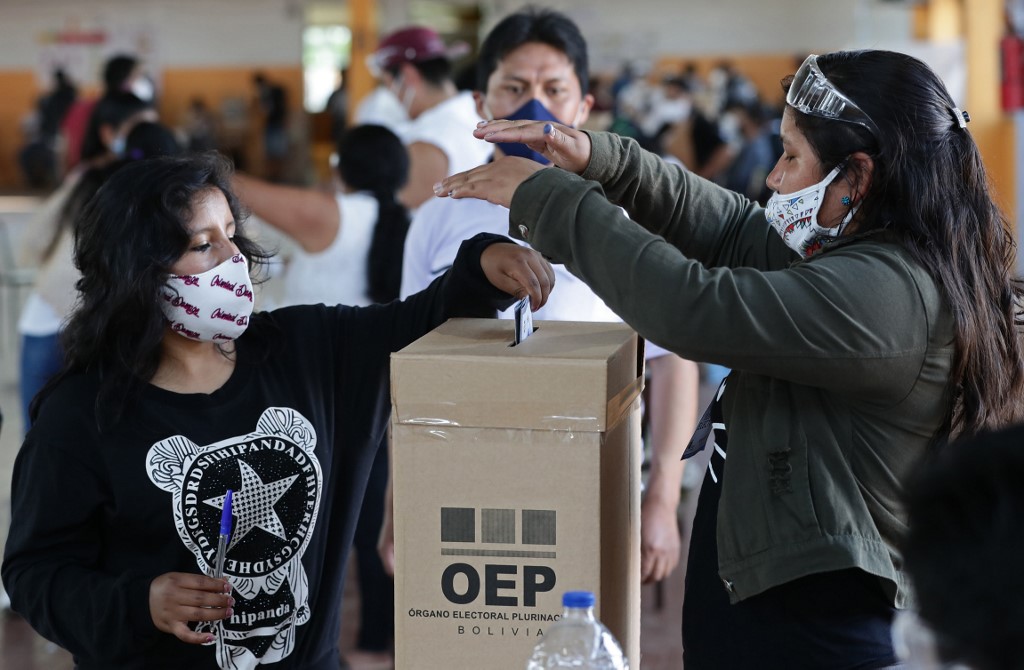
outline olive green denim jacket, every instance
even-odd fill
[[[942,427],[951,405],[950,373],[954,355],[952,315],[934,280],[905,250],[882,233],[843,237],[807,260],[800,260],[769,226],[759,206],[640,149],[634,140],[593,132],[591,162],[582,177],[555,168],[539,171],[518,187],[511,204],[510,231],[555,262],[565,264],[644,337],[686,358],[720,364],[734,369],[722,402],[730,443],[717,523],[719,573],[735,602],[808,574],[856,567],[878,576],[895,606],[904,607],[908,594],[896,543],[906,524],[899,500],[901,479]]]

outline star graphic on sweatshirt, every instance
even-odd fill
[[[238,461],[242,484],[240,489],[233,492],[232,509],[235,522],[230,544],[234,545],[243,538],[254,528],[259,528],[285,541],[287,540],[286,530],[274,507],[299,475],[295,475],[267,483],[244,461]],[[227,494],[203,501],[218,509],[222,509]]]

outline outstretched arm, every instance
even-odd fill
[[[236,173],[232,178],[233,185],[241,201],[256,216],[293,239],[307,252],[314,253],[325,250],[337,236],[341,223],[341,214],[335,197],[331,194],[311,189],[274,184],[247,175]]]
[[[501,121],[481,122],[474,132],[475,137],[491,142],[519,142],[544,155],[556,166],[578,174],[586,168],[590,159],[591,145],[589,136],[581,131],[548,122],[528,121]],[[517,187],[532,174],[544,168],[541,164],[529,159],[507,156],[473,169],[450,176],[434,184],[434,194],[440,197],[480,199],[509,208]]]
[[[668,164],[659,157],[641,149],[635,141],[609,133],[590,133],[547,122],[529,121],[496,121],[483,124],[474,132],[476,136],[490,142],[521,142],[548,157],[559,170],[550,171],[572,180],[568,172],[600,185],[599,194],[627,211],[629,218],[648,230],[663,237],[690,257],[708,266],[750,266],[768,269],[783,268],[794,260],[793,254],[765,222],[762,208],[742,196],[712,184],[677,166]],[[521,185],[544,168],[537,163],[520,158],[507,157],[449,177],[435,185],[435,194],[442,197],[483,199],[512,209],[513,196]]]
[[[448,157],[438,146],[424,142],[414,142],[408,146],[410,166],[408,181],[398,195],[399,200],[408,210],[414,210],[422,204],[432,196],[432,186],[448,174]]]

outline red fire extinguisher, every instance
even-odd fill
[[[1002,80],[1001,89],[1001,98],[1003,111],[1014,111],[1024,108],[1024,39],[1013,35],[1006,35],[1001,41]]]

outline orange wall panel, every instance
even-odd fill
[[[236,104],[245,112],[232,123],[221,123],[220,134],[228,149],[246,170],[259,174],[262,172],[262,118],[256,100],[256,89],[252,79],[255,73],[260,72],[271,82],[284,87],[292,121],[303,113],[303,73],[301,67],[232,67],[228,68],[168,68],[162,72],[159,108],[162,122],[172,127],[182,126],[186,112],[193,99],[201,99],[219,120],[225,121],[223,114],[226,105]]]
[[[25,141],[21,128],[22,120],[34,109],[37,99],[41,92],[37,84],[34,70],[0,70],[0,144],[0,190],[14,190],[24,185],[17,162],[17,156]]]
[[[792,75],[800,64],[796,54],[747,54],[741,55],[697,56],[688,57],[680,56],[663,56],[656,61],[651,73],[657,79],[669,75],[680,74],[688,63],[694,64],[699,75],[706,78],[708,74],[718,63],[726,61],[732,64],[735,70],[749,78],[756,88],[764,101],[774,104],[782,104],[783,97],[780,81],[785,76]]]
[[[259,174],[261,150],[260,118],[254,104],[255,91],[251,75],[261,70],[269,80],[284,85],[294,119],[302,113],[303,79],[301,67],[170,68],[161,73],[160,110],[163,123],[173,127],[181,125],[190,100],[200,97],[214,113],[219,113],[225,101],[233,98],[243,101],[246,108],[244,128],[235,129],[247,168]],[[33,110],[40,92],[33,70],[0,70],[0,165],[0,191],[10,192],[24,189],[24,184],[17,163],[17,155],[24,143],[21,128],[22,119]],[[731,56],[663,57],[655,65],[656,76],[680,72],[686,63],[694,62],[700,74],[705,75],[719,61],[726,57],[741,72],[750,78],[765,100],[781,103],[780,79],[794,71],[797,65],[793,54],[756,54]],[[1015,202],[1014,183],[1015,164],[1012,121],[996,109],[987,125],[981,118],[971,129],[979,145],[998,200],[1013,219]],[[312,150],[313,158],[323,160],[324,150]],[[316,170],[322,178],[328,171],[324,168]]]
[[[258,72],[263,73],[268,81],[281,85],[285,88],[290,109],[297,113],[302,111],[303,91],[303,75],[301,67],[261,67],[233,68],[181,68],[165,69],[161,74],[160,107],[161,118],[171,126],[180,123],[192,98],[202,98],[211,109],[218,110],[223,101],[230,98],[241,98],[251,105],[255,104],[256,89],[251,77]]]
[[[262,143],[260,115],[254,101],[256,93],[251,76],[261,70],[270,81],[284,85],[293,119],[302,114],[303,76],[301,67],[234,67],[228,68],[165,69],[161,74],[158,104],[162,122],[171,127],[182,125],[188,105],[193,98],[201,98],[218,117],[223,104],[232,97],[241,101],[245,109],[244,122],[240,127],[226,129],[240,144],[249,169],[259,170]],[[0,152],[0,191],[17,191],[25,187],[17,161],[18,152],[25,143],[21,128],[22,119],[33,111],[37,99],[41,93],[34,70],[0,70]],[[96,94],[86,89],[80,96],[90,97]]]

